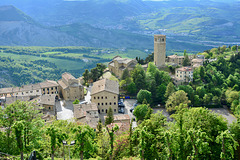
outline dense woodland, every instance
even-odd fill
[[[183,159],[220,159],[224,160],[229,159],[239,159],[240,129],[239,81],[240,53],[235,52],[226,58],[226,52],[217,52],[217,60],[212,62],[207,62],[201,67],[195,70],[193,74],[193,81],[185,85],[176,86],[171,82],[171,78],[166,71],[161,71],[150,61],[146,72],[140,64],[130,73],[125,71],[121,79],[120,84],[121,90],[130,95],[137,95],[138,102],[142,103],[136,107],[133,113],[136,117],[138,126],[123,133],[118,132],[119,127],[115,126],[111,128],[106,127],[100,122],[95,130],[86,125],[60,120],[45,124],[41,119],[41,115],[32,103],[28,102],[16,102],[5,107],[0,113],[0,126],[3,128],[0,133],[0,152],[26,157],[31,151],[36,150],[40,159],[53,157],[62,158],[64,151],[67,153],[67,148],[63,146],[62,140],[70,141],[75,140],[76,144],[71,147],[71,154],[72,158],[91,159]],[[226,119],[219,115],[208,110],[207,107],[222,107],[223,104],[230,108],[238,120],[229,125]],[[105,66],[98,63],[97,67],[90,71],[86,70],[83,75],[85,82],[89,82],[97,80],[105,68]],[[152,108],[159,104],[165,107],[171,115],[170,121],[160,112],[153,114]],[[108,118],[109,123],[113,122],[109,111]],[[95,77],[88,76],[94,73],[100,73]],[[210,54],[211,50],[204,52]]]

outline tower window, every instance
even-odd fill
[[[164,43],[164,38],[162,40]]]

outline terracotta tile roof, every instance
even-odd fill
[[[21,87],[14,87],[13,89],[13,93],[21,92],[21,90],[22,92]]]
[[[180,67],[182,68],[177,68],[176,71],[192,71],[194,70],[190,67]]]
[[[68,87],[63,81],[62,79],[58,81],[59,85],[64,89],[67,89]]]
[[[55,99],[56,95],[55,94],[49,95],[51,94],[45,94],[47,95],[42,95],[40,98],[40,102],[38,103],[46,105],[50,105],[54,106],[55,104]]]
[[[195,62],[200,63],[204,61],[204,59],[192,59],[192,62]]]
[[[20,89],[18,90],[23,91],[30,91],[34,90],[41,89],[39,82],[38,84],[35,84],[25,85],[21,87],[19,87]]]
[[[91,90],[91,95],[104,91],[107,91],[115,94],[119,94],[119,85],[117,81],[115,81],[107,79],[104,79],[94,82]]]
[[[116,134],[118,135],[122,133],[123,132],[127,132],[128,131],[130,127],[130,123],[121,122],[117,123],[112,123],[107,125],[107,126],[110,130],[114,127],[115,127],[116,124],[119,128],[119,129]]]
[[[168,56],[168,58],[184,58],[184,56],[173,55],[169,55],[171,56]]]
[[[57,82],[55,81],[47,80],[45,81],[40,83],[40,87],[43,88],[57,87],[59,86]]]
[[[63,78],[67,80],[73,79],[77,79],[69,73],[67,72],[66,72],[62,74],[62,78]]]
[[[130,122],[130,116],[127,114],[121,114],[117,115],[114,115],[114,121],[118,121],[129,120]]]
[[[12,93],[13,92],[13,88],[0,88],[0,94],[5,94]]]
[[[93,128],[96,128],[97,125],[99,120],[98,110],[97,105],[95,103],[91,103],[89,104],[76,104],[72,105],[74,106],[74,117],[78,119],[81,123],[86,124]],[[90,111],[96,111],[94,112],[98,115],[96,118],[94,113],[94,115],[89,112]]]
[[[6,99],[6,104],[11,104],[18,100],[21,101],[29,101],[30,99],[30,97],[28,96],[16,96],[18,97],[15,96],[13,97],[6,97],[5,101]]]

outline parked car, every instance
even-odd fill
[[[138,106],[137,102],[136,104],[135,102],[131,108],[130,107],[130,112],[133,112],[136,106]]]
[[[124,115],[125,111],[125,108],[124,107],[120,107],[118,111],[118,113],[123,113]]]

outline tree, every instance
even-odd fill
[[[163,112],[158,112],[154,114],[151,114],[150,119],[146,119],[136,128],[134,133],[133,136],[133,140],[137,141],[136,145],[138,149],[140,157],[143,159],[149,159],[150,156],[151,158],[152,159],[165,159],[164,154],[165,154],[164,147],[163,149],[164,142],[163,135],[166,129],[165,130],[166,122],[166,117],[161,113]]]
[[[138,64],[137,64],[134,69],[131,73],[133,80],[133,81],[135,84],[138,91],[141,89],[145,89],[146,85],[146,75],[144,70],[142,66]]]
[[[239,92],[235,91],[227,90],[225,93],[227,102],[230,104],[235,100],[239,100]]]
[[[124,90],[127,88],[127,85],[125,80],[121,80],[119,86],[120,84],[120,88]]]
[[[126,80],[130,75],[128,69],[125,69],[123,72],[121,79],[122,80]]]
[[[114,147],[113,142],[114,144],[114,133],[118,131],[119,127],[117,125],[113,126],[111,125],[113,124],[110,124],[110,128],[109,130],[108,125],[106,128],[110,138],[110,146],[109,155],[110,153],[109,159],[112,160],[112,156]]]
[[[83,78],[85,83],[88,83],[90,76],[89,70],[87,69],[85,69],[85,72],[83,74]]]
[[[144,118],[146,115],[148,111],[148,107],[149,109],[148,105],[144,104],[140,105],[138,105],[134,110],[133,115],[136,116],[137,121],[142,120],[144,120]]]
[[[199,69],[199,74],[202,80],[204,80],[205,74],[205,70],[203,66],[200,66]]]
[[[90,158],[92,154],[94,154],[96,149],[95,146],[95,140],[94,142],[95,136],[96,136],[94,131],[90,126],[86,125],[80,125],[72,129],[73,133],[75,133],[75,137],[76,141],[77,150],[79,153],[80,159],[83,160],[84,156],[84,153],[86,158]]]
[[[189,105],[187,104],[191,102],[188,99],[187,95],[184,91],[180,90],[181,91],[178,91],[172,94],[169,98],[166,103],[166,108],[168,112],[173,112],[177,109],[175,107],[180,105],[181,103],[184,104]]]
[[[221,144],[222,148],[221,146],[221,152],[220,156],[221,160],[225,160],[229,159],[234,158],[234,150],[236,150],[237,145],[238,145],[236,141],[234,139],[232,134],[230,134],[228,130],[224,130],[226,131],[221,132],[219,136],[216,137],[216,143]]]
[[[136,94],[137,90],[137,88],[134,82],[132,82],[128,85],[127,90],[127,92],[131,95],[132,95]]]
[[[151,92],[150,92],[146,90],[142,90],[142,89],[138,92],[137,97],[137,99],[139,103],[141,103],[145,100],[143,99],[146,99],[147,103],[151,103],[152,98],[151,100],[152,95]]]
[[[179,87],[179,90],[183,90],[186,94],[187,92],[187,95],[189,99],[189,101],[190,99],[192,103],[194,100],[194,92],[193,88],[189,85],[181,85],[177,87]]]
[[[64,140],[64,137],[66,137],[61,135],[61,131],[53,125],[51,125],[51,126],[47,128],[46,134],[50,136],[51,142],[51,159],[54,160],[54,154],[56,150],[56,147],[61,145],[63,140]]]
[[[149,107],[148,106],[148,110],[144,118],[145,119],[150,119],[153,112],[153,109]]]
[[[105,125],[106,125],[110,124],[114,122],[114,119],[112,107],[109,107],[107,114],[106,120],[105,121]]]
[[[154,63],[153,62],[149,62],[148,64],[147,73],[151,73],[149,74],[154,75],[157,70],[158,70]]]
[[[0,126],[4,128],[5,128],[5,133],[6,137],[3,143],[5,143],[4,147],[8,154],[14,154],[18,147],[16,145],[14,136],[12,136],[13,130],[13,126],[15,122],[20,121],[24,122],[23,131],[23,150],[26,152],[30,151],[34,146],[34,145],[38,145],[38,138],[41,137],[42,132],[38,129],[43,126],[43,121],[41,118],[42,114],[39,113],[41,108],[38,107],[31,102],[19,101],[15,101],[15,102],[9,105],[5,106],[3,110],[1,108],[0,111]]]
[[[165,97],[167,100],[170,95],[171,97],[171,94],[175,92],[175,87],[173,83],[171,81],[167,86],[165,96]]]
[[[160,71],[157,69],[154,75],[155,81],[156,81],[156,85],[158,86],[162,84],[166,85],[167,86],[171,80],[171,78],[168,73],[169,72],[161,71]]]
[[[22,121],[16,121],[13,126],[15,135],[16,136],[17,144],[18,147],[20,151],[21,155],[21,160],[24,160],[23,153],[23,136],[22,138],[23,134],[24,124]]]
[[[166,99],[165,100],[165,96],[164,96],[166,92],[166,86],[163,84],[161,84],[161,85],[157,87],[156,100],[158,103],[164,104]]]
[[[190,66],[191,64],[190,60],[187,54],[184,55],[183,66]]]

